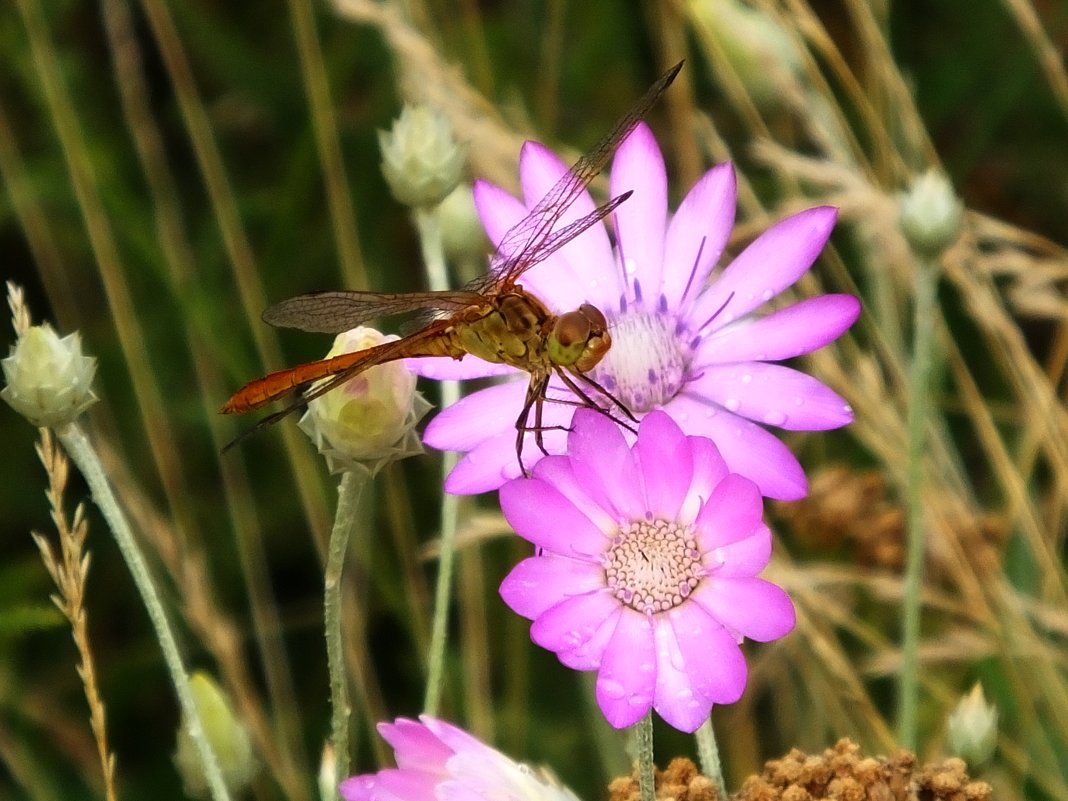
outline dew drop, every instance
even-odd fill
[[[630,258],[624,259],[624,270],[627,275],[633,275],[636,271],[637,268],[635,259]]]
[[[801,407],[804,403],[804,399],[800,396],[796,396],[794,399],[794,405],[797,407]]]
[[[649,707],[651,704],[651,698],[645,694],[632,694],[627,700],[628,705],[634,707]]]
[[[761,295],[762,299],[766,301],[770,300],[774,295],[773,289],[768,288],[763,291]]]
[[[647,674],[652,674],[655,670],[655,663],[649,662],[645,662],[640,664],[638,670],[642,673]]]
[[[775,410],[766,412],[763,418],[763,422],[769,425],[776,426],[781,426],[786,422],[787,418],[786,414],[781,411]]]
[[[676,650],[671,653],[670,660],[671,666],[677,671],[681,672],[685,670],[686,666],[685,660],[681,653]]]
[[[687,701],[693,698],[694,694],[692,690],[688,687],[684,687],[679,689],[676,693],[676,698],[681,701]]]
[[[736,398],[731,397],[725,400],[724,405],[726,409],[732,412],[737,412],[740,407],[740,401]]]
[[[718,410],[712,407],[705,407],[705,417],[710,418],[714,417],[718,412]]]
[[[843,407],[843,412],[848,415],[853,415],[853,410],[850,404],[844,404]]]
[[[598,687],[603,695],[613,700],[618,700],[624,697],[626,693],[625,689],[621,683],[612,679],[603,679],[598,681]]]
[[[752,374],[747,373],[742,376],[742,384],[748,384],[752,382]]]

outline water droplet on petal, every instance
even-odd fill
[[[670,660],[671,666],[677,671],[681,672],[685,670],[686,663],[682,654],[676,650],[671,653]]]
[[[850,404],[844,404],[843,407],[843,412],[848,415],[853,415],[853,410]]]
[[[729,411],[733,412],[737,412],[740,407],[740,401],[736,398],[731,397],[725,400],[724,405]]]
[[[687,701],[693,698],[694,694],[692,690],[688,687],[681,687],[676,693],[676,698],[682,701]]]
[[[794,399],[794,405],[798,407],[802,406],[804,403],[804,399],[800,396],[796,396]]]
[[[651,704],[651,698],[645,694],[635,694],[630,696],[627,700],[628,705],[635,707],[649,707]]]
[[[742,383],[747,384],[751,383],[752,379],[752,374],[747,373],[742,376]]]
[[[624,260],[624,270],[627,275],[633,275],[636,271],[636,262],[633,258],[628,258]]]
[[[769,288],[762,292],[761,296],[764,301],[768,301],[774,296],[774,292]]]
[[[639,667],[639,672],[648,674],[655,671],[655,663],[649,662],[643,662]]]
[[[623,698],[626,692],[625,689],[621,683],[612,679],[604,679],[598,681],[598,686],[602,694],[611,699],[616,700]]]
[[[785,423],[787,418],[786,414],[778,410],[773,410],[765,413],[762,421],[766,424],[774,426],[781,426]]]

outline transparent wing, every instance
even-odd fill
[[[573,165],[534,207],[526,217],[506,232],[499,245],[488,275],[480,285],[484,288],[513,285],[524,272],[543,260],[567,241],[604,217],[610,210],[603,207],[569,226],[583,225],[562,240],[550,236],[554,226],[606,164],[619,144],[636,126],[672,82],[684,64],[680,61],[661,76],[617,123],[607,135]],[[612,203],[622,202],[618,197]]]
[[[480,302],[481,298],[477,293],[468,291],[453,291],[410,293],[390,293],[343,291],[325,291],[297,296],[267,307],[261,318],[272,326],[294,328],[310,332],[339,333],[355,327],[372,319],[417,311],[456,311]]]

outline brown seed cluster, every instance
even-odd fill
[[[810,756],[795,748],[782,758],[767,762],[762,773],[748,778],[737,793],[731,796],[731,801],[916,801],[990,801],[993,793],[989,784],[969,779],[964,761],[953,758],[917,768],[914,754],[903,751],[891,758],[862,756],[858,745],[846,738],[819,755]],[[700,774],[691,761],[677,758],[663,771],[656,773],[656,798],[660,801],[720,801],[710,780]],[[640,796],[636,776],[616,778],[609,786],[609,801],[637,801]]]

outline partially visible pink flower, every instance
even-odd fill
[[[571,791],[550,782],[528,767],[515,762],[462,730],[446,722],[424,715],[417,721],[401,718],[392,723],[379,723],[378,730],[394,749],[397,768],[352,777],[342,782],[339,789],[344,801],[578,801]]]
[[[735,176],[729,163],[714,167],[691,189],[674,215],[668,213],[666,174],[662,155],[649,128],[641,123],[619,147],[610,175],[611,196],[633,189],[633,195],[614,212],[615,246],[604,226],[594,226],[523,276],[520,282],[558,314],[591,302],[606,315],[614,346],[592,375],[638,417],[661,408],[688,433],[713,438],[731,470],[755,481],[764,496],[789,500],[805,496],[808,484],[797,458],[765,426],[794,430],[831,430],[851,422],[853,412],[841,397],[813,377],[777,363],[815,350],[838,338],[859,316],[860,303],[850,295],[827,295],[806,299],[759,317],[756,310],[795,283],[809,269],[827,241],[837,216],[834,207],[817,207],[794,215],[770,227],[725,268],[716,271],[735,219]],[[514,425],[526,391],[526,378],[476,392],[438,414],[425,431],[424,442],[436,448],[466,452],[445,483],[447,491],[462,494],[490,491],[521,472],[514,448]],[[474,188],[479,213],[492,241],[499,244],[507,230],[523,218],[566,170],[568,166],[543,146],[529,141],[523,148],[519,164],[524,200],[516,199],[501,188],[480,181]],[[471,377],[516,372],[466,356],[460,363],[425,359],[417,369],[428,377]],[[546,427],[545,444],[550,453],[563,453],[573,405],[546,404]],[[557,224],[561,227],[594,209],[589,193],[580,197]],[[528,434],[523,461],[529,468],[541,455]],[[574,400],[570,392],[554,381],[549,395]]]
[[[707,719],[714,704],[738,701],[746,685],[747,669],[739,644],[744,637],[759,641],[774,640],[792,630],[795,620],[793,606],[782,588],[756,577],[769,561],[772,535],[762,519],[762,497],[755,483],[730,471],[711,439],[686,435],[668,414],[655,410],[642,419],[635,444],[629,447],[619,426],[593,410],[579,409],[567,442],[567,456],[545,456],[534,468],[532,478],[512,480],[500,489],[501,509],[518,534],[537,546],[537,554],[518,564],[501,584],[501,596],[515,612],[532,620],[531,638],[573,669],[597,671],[596,698],[609,723],[618,728],[634,724],[652,708],[673,727],[692,733]]]

